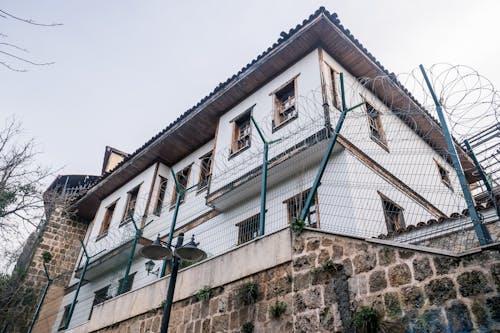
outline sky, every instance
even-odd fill
[[[277,40],[281,31],[288,31],[321,6],[337,13],[342,23],[388,70],[396,73],[409,72],[421,63],[427,66],[441,62],[470,65],[500,88],[500,47],[497,14],[500,10],[500,1],[398,1],[394,0],[366,1],[341,0],[335,1],[257,1],[213,0],[209,1],[67,0],[2,0],[0,8],[18,16],[45,23],[62,23],[61,27],[39,27],[8,19],[1,20],[0,31],[7,36],[3,40],[28,49],[29,53],[11,51],[36,62],[55,62],[49,66],[31,66],[0,54],[0,60],[29,71],[22,74],[0,67],[0,121],[14,114],[23,124],[26,136],[35,138],[40,151],[39,160],[41,164],[54,168],[61,174],[99,174],[106,144],[131,153],[162,129]]]

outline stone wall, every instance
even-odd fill
[[[500,332],[500,255],[497,250],[491,250],[461,258],[448,257],[426,252],[411,250],[374,243],[363,240],[338,236],[319,231],[306,230],[299,236],[292,237],[292,242],[281,246],[291,246],[293,251],[290,261],[213,289],[208,300],[200,300],[194,295],[175,302],[172,309],[169,333],[245,332],[242,328],[245,323],[252,323],[255,332],[354,332],[355,315],[365,306],[373,308],[382,318],[382,325],[387,332]],[[163,311],[160,307],[97,331],[114,333],[129,332],[150,333],[159,331]],[[240,295],[240,290],[249,283],[255,283],[258,290],[256,299],[252,302],[245,302]],[[277,301],[286,303],[286,311],[278,318],[274,318],[271,312]],[[237,270],[237,266],[226,269]]]
[[[46,264],[50,275],[55,280],[49,289],[37,323],[34,328],[33,332],[47,332],[47,328],[52,326],[63,295],[64,288],[67,287],[75,264],[78,258],[81,246],[79,240],[84,238],[87,228],[87,223],[72,220],[61,207],[57,207],[52,213],[41,235],[39,243],[35,250],[31,261],[27,268],[25,277],[23,281],[23,287],[35,290],[38,296],[34,302],[26,306],[23,312],[26,316],[26,321],[28,326],[35,311],[39,299],[47,281],[43,266],[42,254],[47,251],[52,255],[52,260]]]

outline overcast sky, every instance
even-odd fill
[[[427,66],[441,62],[471,65],[500,88],[500,51],[498,17],[500,1],[399,1],[395,0],[373,1],[290,1],[243,1],[87,0],[83,1],[67,0],[2,0],[0,8],[13,14],[45,23],[60,22],[62,26],[44,28],[0,18],[0,31],[8,36],[3,40],[29,49],[28,59],[43,62],[54,61],[54,65],[43,67],[28,66],[0,54],[0,61],[8,61],[14,66],[28,69],[28,73],[16,73],[0,67],[1,120],[10,115],[15,115],[22,121],[28,136],[35,138],[43,154],[39,158],[43,164],[62,169],[63,174],[99,174],[105,145],[109,145],[127,152],[132,152],[205,96],[220,82],[224,81],[277,40],[281,31],[288,31],[323,5],[331,12],[336,12],[344,26],[390,71],[397,73],[410,71],[421,63]]]

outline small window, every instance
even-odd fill
[[[109,285],[105,287],[94,292],[94,298],[91,309],[88,319],[90,320],[91,317],[93,312],[93,308],[94,306],[104,302],[105,301],[112,298],[112,297],[108,295],[108,291],[110,286]]]
[[[136,272],[133,272],[135,273],[129,275],[128,278],[128,283],[127,283],[122,292],[122,286],[125,281],[124,278],[120,279],[119,282],[119,294],[121,291],[121,294],[125,293],[131,290]]]
[[[342,110],[341,101],[339,82],[339,73],[333,69],[333,68],[328,65],[330,77],[331,90],[332,96],[332,105],[339,110]]]
[[[176,175],[177,181],[182,191],[184,191],[187,187],[188,182],[191,169],[191,165],[190,165],[177,173]],[[173,192],[170,205],[172,210],[175,206],[177,197],[177,189],[175,185],[175,183],[173,187]],[[182,204],[185,200],[185,192],[180,202]]]
[[[98,238],[105,237],[103,236],[107,235],[113,215],[116,206],[116,202],[106,208],[105,214],[102,222],[98,236]]]
[[[273,94],[274,106],[274,111],[273,128],[277,128],[291,120],[297,118],[296,91],[296,79],[294,79]]]
[[[161,176],[159,176],[159,187],[157,197],[153,214],[157,216],[160,216],[162,211],[165,197],[165,194],[167,186],[167,179]]]
[[[134,214],[134,211],[136,206],[140,185],[128,192],[127,198],[127,202],[122,219],[122,224],[129,221],[130,220],[130,216]]]
[[[250,109],[243,114],[239,117],[233,121],[233,129],[231,150],[231,154],[234,154],[246,148],[250,147],[251,139],[251,120],[250,118],[251,114]]]
[[[439,175],[441,180],[448,188],[453,190],[449,176],[449,171],[446,169],[439,163],[435,160],[434,160],[438,169]]]
[[[238,245],[245,243],[257,237],[258,233],[259,225],[259,214],[257,214],[235,225],[238,227]]]
[[[382,125],[380,112],[371,105],[365,101],[365,105],[368,117],[370,136],[374,141],[381,145],[385,149],[387,149],[387,143]]]
[[[64,329],[66,325],[66,322],[68,318],[71,305],[72,304],[69,304],[64,307],[64,312],[58,328],[59,331]]]
[[[382,200],[382,204],[384,212],[386,224],[388,233],[396,232],[405,228],[405,225],[403,213],[403,209],[392,201],[380,193],[379,193]]]
[[[294,219],[298,219],[300,216],[310,192],[310,189],[308,189],[284,201],[286,205],[287,209],[287,213],[288,223],[290,224]],[[307,214],[305,221],[308,227],[316,228],[319,227],[319,222],[318,199],[317,192]]]
[[[213,152],[212,151],[207,154],[201,157],[200,160],[200,172],[198,184],[198,189],[199,191],[205,189],[208,185],[210,181],[211,175],[211,169]]]

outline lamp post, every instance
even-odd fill
[[[206,258],[207,254],[202,250],[196,247],[200,244],[195,242],[193,234],[191,240],[183,246],[184,234],[180,233],[173,251],[166,243],[162,243],[158,235],[157,239],[152,244],[141,249],[140,253],[145,258],[150,259],[146,264],[146,270],[150,273],[154,267],[152,260],[172,260],[172,267],[169,284],[164,306],[160,333],[166,333],[168,329],[171,309],[179,265],[180,260],[200,260]],[[163,246],[164,244],[168,246]]]

